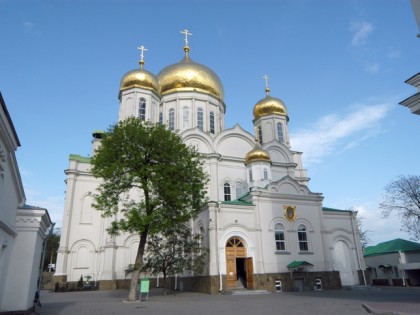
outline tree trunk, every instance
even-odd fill
[[[143,264],[143,260],[144,252],[148,234],[147,231],[140,234],[140,241],[136,257],[134,268],[131,279],[130,284],[128,296],[128,301],[135,301],[137,298],[137,290],[138,282],[141,270]]]
[[[163,276],[164,276],[163,279],[163,295],[165,296],[167,295],[166,282],[166,274],[164,271]]]

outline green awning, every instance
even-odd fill
[[[287,266],[288,269],[293,269],[307,267],[313,267],[314,265],[306,261],[294,261],[288,265]]]

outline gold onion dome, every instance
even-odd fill
[[[259,144],[257,143],[254,149],[248,152],[245,158],[245,160],[244,164],[247,165],[252,162],[254,162],[258,161],[267,162],[271,163],[271,159],[269,153],[261,148]]]
[[[179,63],[173,64],[164,68],[157,76],[159,81],[161,94],[164,95],[172,92],[187,91],[197,91],[212,95],[220,100],[223,100],[224,94],[223,86],[218,76],[209,68],[201,64],[192,61],[189,56],[189,46],[184,46],[185,56]]]
[[[119,94],[121,97],[121,92],[128,89],[133,88],[140,88],[152,91],[159,95],[159,83],[156,77],[152,73],[148,71],[143,69],[144,63],[143,59],[139,63],[140,65],[140,69],[137,69],[127,72],[123,77],[120,84],[120,90]]]
[[[286,116],[287,118],[287,109],[283,101],[277,98],[271,97],[269,93],[270,90],[267,86],[266,91],[266,97],[257,102],[255,106],[253,111],[254,119],[257,119],[263,116],[272,115],[274,114]]]

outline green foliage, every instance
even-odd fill
[[[57,251],[59,247],[60,237],[60,232],[61,231],[57,230],[53,232],[53,233],[48,239],[46,246],[45,253],[45,257],[43,267],[43,271],[47,271],[49,270],[48,265],[51,263],[55,264],[56,263],[57,255]]]
[[[109,131],[105,134],[100,147],[91,160],[93,175],[104,180],[94,197],[94,207],[102,211],[103,216],[113,216],[119,213],[123,213],[112,224],[108,231],[112,236],[122,232],[139,233],[157,233],[177,222],[184,222],[196,214],[205,201],[205,186],[207,182],[207,178],[202,168],[202,160],[200,154],[193,148],[186,146],[178,135],[168,130],[162,125],[154,125],[141,121],[136,118],[130,118],[110,127]]]
[[[383,217],[388,217],[392,212],[396,212],[401,219],[402,229],[410,234],[414,240],[420,240],[420,176],[414,175],[410,175],[406,176],[400,176],[388,183],[386,187],[380,207]]]
[[[165,280],[167,276],[175,275],[187,271],[198,273],[202,272],[204,265],[204,259],[208,251],[207,249],[201,247],[202,236],[193,234],[190,228],[184,224],[180,224],[171,226],[161,233],[151,236],[147,245],[146,250],[145,262],[142,269],[153,274],[163,274]]]
[[[363,252],[368,246],[371,241],[368,236],[369,230],[365,230],[363,226],[363,222],[364,218],[358,215],[356,215],[356,222],[359,234],[360,241],[361,241],[362,248]]]

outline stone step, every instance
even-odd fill
[[[265,290],[249,290],[245,288],[246,289],[236,289],[224,291],[224,294],[233,295],[252,295],[265,294],[269,294],[272,292]]]

